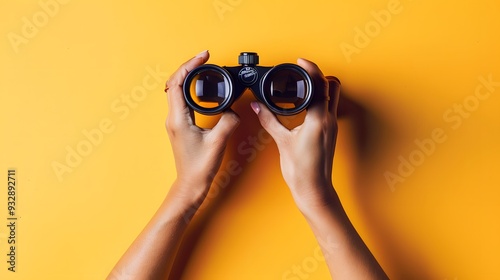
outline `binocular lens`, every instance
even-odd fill
[[[310,89],[311,82],[305,74],[297,68],[288,66],[289,67],[277,68],[271,70],[266,77],[263,84],[263,94],[265,99],[270,106],[281,113],[295,113],[307,106],[311,96],[311,87]]]
[[[214,69],[206,69],[200,71],[193,76],[188,86],[190,94],[191,100],[198,106],[205,109],[211,109],[216,108],[226,101],[230,93],[230,83],[227,77],[221,72]]]
[[[251,60],[241,59],[241,66],[231,67],[221,67],[211,64],[205,64],[198,67],[189,72],[184,80],[183,89],[185,100],[188,106],[199,113],[207,115],[218,114],[232,106],[233,102],[243,94],[245,89],[250,88],[258,100],[264,103],[274,113],[282,115],[291,115],[299,113],[309,105],[313,92],[313,82],[307,71],[298,65],[287,63],[278,65],[274,67],[261,67],[250,63],[257,63],[255,58]]]

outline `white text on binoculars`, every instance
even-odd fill
[[[247,79],[247,78],[255,76],[257,73],[255,72],[257,71],[252,68],[245,68],[247,69],[242,69],[239,74],[239,75],[245,79]]]

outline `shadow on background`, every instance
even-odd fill
[[[398,230],[398,225],[385,217],[377,210],[384,207],[380,194],[380,186],[387,185],[382,174],[392,166],[399,150],[405,146],[407,142],[406,134],[410,125],[416,123],[411,116],[400,115],[401,111],[396,109],[402,105],[396,104],[391,104],[391,101],[380,100],[376,101],[377,106],[364,105],[349,98],[349,96],[361,96],[368,97],[381,96],[380,94],[366,93],[353,95],[343,90],[339,103],[339,127],[347,126],[350,135],[339,135],[339,137],[347,137],[352,143],[352,150],[350,154],[355,157],[348,161],[352,166],[351,182],[357,206],[363,215],[363,221],[373,237],[377,248],[390,269],[386,269],[391,279],[433,279],[434,269],[419,252],[419,248],[415,248],[410,237],[402,235]],[[387,188],[387,196],[395,195]]]
[[[381,110],[390,110],[399,105],[383,101],[377,101],[384,103],[384,108],[374,108],[351,99],[349,92],[343,91],[339,104],[339,117],[340,127],[348,127],[349,135],[339,135],[339,137],[347,137],[352,143],[350,154],[354,155],[354,159],[349,159],[348,163],[353,164],[351,169],[355,171],[351,174],[356,202],[361,210],[367,228],[377,244],[378,251],[391,269],[389,270],[391,279],[433,279],[433,269],[419,253],[409,238],[398,233],[397,225],[377,214],[377,208],[381,207],[381,200],[374,200],[374,193],[380,182],[380,176],[394,157],[391,153],[401,145],[405,128],[401,126],[402,121],[394,121],[396,116]],[[220,170],[226,170],[229,161],[237,161],[242,171],[238,175],[230,177],[230,182],[225,186],[219,186],[215,193],[209,196],[193,219],[183,240],[168,280],[182,279],[187,269],[190,258],[212,218],[235,192],[238,187],[244,185],[239,183],[253,161],[248,161],[248,155],[239,152],[238,146],[261,132],[262,128],[255,115],[250,108],[249,104],[253,99],[250,93],[245,93],[240,100],[233,105],[233,109],[240,115],[241,122],[228,144],[224,161]],[[212,127],[219,119],[215,117],[202,117],[197,119],[197,123],[203,127]],[[302,122],[303,114],[289,122],[295,125]],[[222,181],[220,171],[214,181]],[[356,96],[376,96],[370,93]]]

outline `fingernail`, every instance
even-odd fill
[[[259,104],[256,102],[251,102],[250,105],[253,110],[256,114],[259,114],[261,109],[260,108]]]
[[[208,51],[209,50],[205,50],[199,53],[199,54],[194,57],[196,58],[203,57]]]

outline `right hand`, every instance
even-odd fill
[[[314,99],[309,107],[303,124],[291,130],[283,126],[276,117],[265,105],[253,101],[251,105],[257,114],[262,126],[274,139],[279,149],[282,174],[290,189],[296,203],[301,210],[309,206],[321,206],[336,202],[337,198],[331,182],[333,159],[337,134],[337,111],[340,89],[340,84],[337,78],[333,77],[325,78],[317,65],[304,59],[299,59],[297,63],[306,70],[313,79],[315,88]]]

